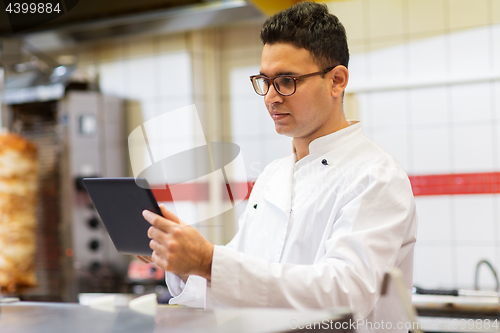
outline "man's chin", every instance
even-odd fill
[[[293,137],[293,133],[290,130],[290,129],[283,126],[281,126],[275,125],[275,129],[278,134],[283,135],[289,137]]]

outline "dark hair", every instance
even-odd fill
[[[348,68],[349,53],[345,28],[335,15],[329,13],[326,5],[305,1],[296,4],[287,9],[275,14],[266,21],[261,31],[261,39],[264,44],[285,43],[290,43],[298,47],[308,50],[312,55],[316,63],[323,69],[338,65],[343,65]]]

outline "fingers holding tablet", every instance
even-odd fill
[[[152,260],[161,268],[165,270],[176,274],[180,276],[187,275],[198,275],[210,279],[211,275],[211,268],[214,245],[205,239],[198,230],[188,225],[184,226],[180,226],[181,221],[177,218],[178,223],[148,211],[144,211],[143,216],[152,225],[148,231],[148,237],[151,239],[150,246],[153,251]],[[162,215],[172,217],[166,212],[171,213],[162,209]]]

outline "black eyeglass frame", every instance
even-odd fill
[[[276,92],[282,96],[289,96],[293,95],[296,91],[297,86],[297,82],[302,79],[316,75],[322,74],[323,75],[329,72],[338,66],[334,66],[324,70],[312,73],[301,75],[296,76],[288,75],[279,75],[275,77],[271,78],[261,74],[255,75],[250,76],[250,79],[255,92],[261,96],[265,96],[268,92],[271,84],[275,87]],[[286,77],[292,79],[294,82],[294,87],[293,91],[289,94],[285,94],[281,93],[278,87],[276,86],[275,81],[277,78],[281,78]],[[258,78],[262,78],[267,79],[268,83],[266,92],[262,94],[257,91],[254,80]]]

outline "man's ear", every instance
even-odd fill
[[[347,85],[349,77],[349,73],[347,68],[342,65],[340,65],[336,67],[329,73],[328,73],[330,78],[332,81],[331,91],[332,97],[341,97]]]

